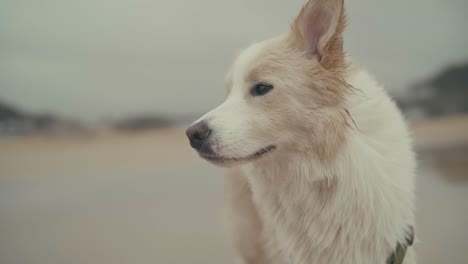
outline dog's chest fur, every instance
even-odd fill
[[[261,219],[265,226],[264,233],[265,246],[275,263],[311,264],[316,263],[384,263],[398,241],[403,241],[408,226],[413,224],[413,199],[414,159],[405,125],[397,109],[380,88],[370,87],[376,85],[364,70],[348,81],[361,89],[365,99],[350,98],[348,104],[359,129],[347,131],[347,139],[335,160],[326,165],[303,155],[275,154],[256,163],[244,166],[243,170],[252,190],[254,202],[259,211]],[[413,253],[411,248],[404,263],[414,263]]]

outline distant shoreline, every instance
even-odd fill
[[[202,161],[190,147],[185,136],[185,127],[177,126],[155,129],[151,129],[134,132],[124,132],[110,128],[102,128],[85,135],[63,135],[57,136],[40,134],[7,138],[0,138],[0,176],[31,175],[51,174],[58,175],[71,172],[75,173],[100,170],[115,170],[147,168],[155,168],[163,166],[186,166],[190,164],[209,165]],[[415,140],[415,146],[418,152],[423,153],[443,152],[468,151],[468,116],[455,116],[451,117],[414,122],[411,126]]]

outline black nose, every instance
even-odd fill
[[[195,149],[199,150],[202,146],[211,133],[211,131],[206,123],[202,121],[195,124],[191,126],[186,130],[186,134],[188,138],[190,141],[190,145]]]

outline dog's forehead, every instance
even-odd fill
[[[233,87],[242,87],[244,82],[249,80],[246,80],[246,75],[247,77],[251,68],[249,66],[259,59],[267,44],[267,42],[263,41],[265,42],[260,42],[253,44],[244,50],[240,53],[235,61],[233,66],[229,74],[230,82]]]

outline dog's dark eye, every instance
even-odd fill
[[[251,88],[250,92],[252,96],[262,96],[266,94],[272,90],[273,88],[273,86],[269,84],[261,83],[257,84],[255,86]]]

